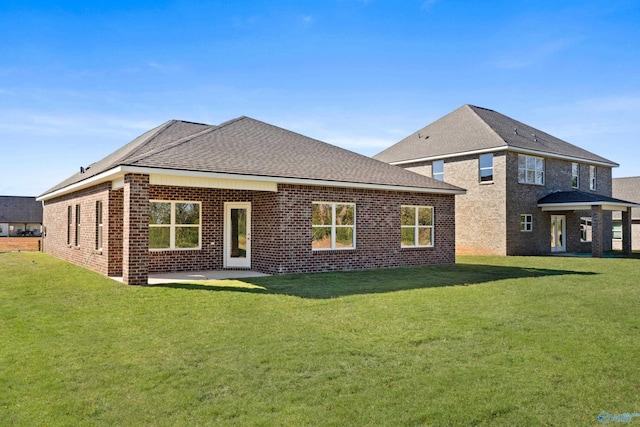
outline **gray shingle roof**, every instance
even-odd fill
[[[614,178],[612,181],[612,193],[614,197],[623,199],[640,204],[640,177],[627,177],[623,178]],[[640,208],[632,208],[632,219],[640,219]],[[614,212],[614,219],[620,219],[621,215],[618,213]]]
[[[35,197],[9,196],[0,196],[0,222],[7,223],[13,222],[18,223],[42,223],[43,212],[42,203],[38,201],[37,202]]]
[[[426,190],[463,191],[458,187],[420,175],[314,139],[247,117],[241,117],[216,126],[197,124],[173,120],[147,132],[103,159],[93,164],[82,173],[78,173],[49,190],[45,194],[67,187],[118,166],[131,166],[188,171],[209,172],[282,178],[288,178],[422,188]]]
[[[590,203],[597,204],[601,203],[624,204],[628,204],[633,202],[616,198],[606,196],[598,194],[579,191],[557,191],[559,192],[552,193],[538,200],[538,204],[556,204],[561,203],[565,204],[584,203]]]
[[[408,161],[433,157],[446,156],[473,151],[505,148],[531,150],[554,155],[570,157],[617,166],[616,163],[546,133],[495,111],[470,105],[464,105],[416,132],[376,155],[376,159],[390,163]]]

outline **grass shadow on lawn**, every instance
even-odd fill
[[[383,269],[345,272],[316,273],[261,277],[229,281],[224,280],[189,283],[174,283],[155,285],[153,287],[164,287],[189,290],[206,291],[226,291],[295,296],[302,298],[323,299],[362,294],[383,293],[417,289],[451,286],[462,286],[475,285],[498,280],[569,275],[593,275],[598,273],[581,271],[470,264],[456,264],[456,265]]]

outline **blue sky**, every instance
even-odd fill
[[[620,163],[613,176],[640,176],[640,1],[503,1],[477,2],[442,0],[172,1],[58,1],[2,0],[0,7],[0,195],[37,195],[164,121],[176,119],[216,124],[243,114],[370,156],[462,105],[471,104],[493,109]]]

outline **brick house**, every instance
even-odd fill
[[[0,237],[29,236],[40,236],[43,218],[43,210],[42,203],[37,201],[35,197],[13,196],[0,196]]]
[[[456,236],[457,252],[463,254],[512,255],[537,255],[561,252],[591,252],[596,258],[612,248],[612,211],[620,211],[624,251],[629,253],[631,248],[630,213],[633,203],[613,198],[611,170],[618,164],[492,110],[469,105],[464,105],[378,154],[373,158],[465,188],[468,192],[456,200]]]
[[[147,284],[148,273],[203,270],[249,269],[269,274],[342,270],[433,264],[450,264],[455,262],[455,195],[464,193],[463,189],[246,117],[241,117],[216,126],[172,120],[147,132],[103,159],[85,168],[40,196],[44,204],[44,251],[79,265],[84,265],[107,276],[121,276],[126,284]]]
[[[612,187],[613,197],[631,201],[640,205],[640,177],[625,177],[623,178],[614,178]],[[631,209],[632,233],[632,250],[640,250],[640,207],[634,207]],[[613,212],[613,248],[618,250],[622,249],[622,216],[620,212]]]

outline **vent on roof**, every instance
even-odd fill
[[[420,132],[418,135],[418,138],[422,138],[427,139],[429,138],[429,135],[425,135],[423,136]]]
[[[514,129],[514,133],[515,135],[519,135],[518,132],[518,130],[516,126]]]
[[[532,133],[532,134],[534,141],[534,142],[538,142],[538,141],[537,137],[535,133]]]

